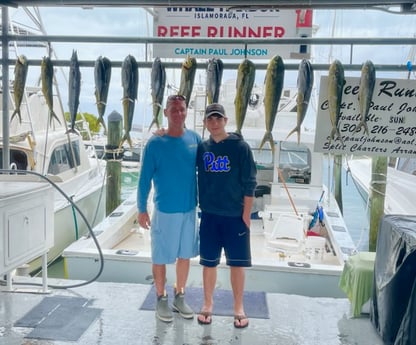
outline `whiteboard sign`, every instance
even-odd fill
[[[198,44],[198,38],[248,39],[252,38],[269,39],[311,37],[312,33],[312,10],[243,9],[231,9],[212,7],[170,7],[166,8],[156,8],[155,12],[153,32],[153,37],[190,38],[195,39],[195,43],[178,44],[172,43],[156,43],[153,47],[153,57],[174,58],[181,58],[190,55],[196,58],[210,58],[215,57],[223,59],[259,58],[268,59],[278,54],[284,58],[300,58],[309,56],[309,46],[303,45],[249,44],[251,45],[223,43]]]
[[[368,135],[364,132],[364,127],[357,131],[361,116],[360,112],[358,96],[360,77],[347,77],[343,91],[340,118],[338,127],[342,140],[336,136],[332,140],[330,136],[332,126],[328,109],[328,76],[321,77],[314,149],[316,152],[393,157],[416,157],[416,80],[398,79],[377,79],[367,119]]]

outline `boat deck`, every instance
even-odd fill
[[[270,319],[250,318],[250,324],[248,328],[241,330],[234,329],[231,317],[213,315],[213,323],[209,326],[200,326],[196,320],[184,320],[178,314],[170,325],[156,319],[154,311],[147,311],[139,309],[152,286],[148,285],[121,283],[109,283],[97,282],[71,289],[53,289],[47,294],[33,293],[34,287],[19,285],[15,282],[41,282],[40,278],[15,277],[13,288],[21,290],[17,292],[6,292],[6,286],[0,286],[0,344],[14,345],[21,344],[52,345],[77,344],[89,345],[150,344],[180,345],[185,344],[202,344],[277,345],[351,345],[355,344],[366,345],[383,345],[383,342],[375,330],[367,314],[357,318],[350,318],[350,302],[345,298],[317,298],[294,295],[271,293],[266,294]],[[35,339],[27,338],[34,328],[15,327],[14,324],[45,298],[53,296],[64,296],[87,299],[91,301],[90,307],[100,309],[100,313],[78,339],[74,341]],[[63,286],[78,283],[74,281],[49,279],[49,284]],[[60,320],[51,320],[58,325]]]

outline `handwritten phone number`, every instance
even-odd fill
[[[386,134],[390,131],[395,131],[393,135],[414,136],[416,135],[416,127],[405,127],[401,126],[396,129],[389,129],[389,126],[385,125],[375,125],[370,128],[369,129],[369,133],[374,135],[381,134]],[[357,130],[358,126],[359,125],[354,123],[352,124],[344,123],[346,124],[342,124],[340,128],[340,132],[345,133],[353,133],[357,132]],[[362,127],[358,132],[364,132],[364,127]]]

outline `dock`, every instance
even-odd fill
[[[16,276],[13,280],[13,291],[8,291],[5,285],[0,286],[0,345],[66,345],[70,344],[95,345],[118,345],[122,344],[149,345],[254,345],[354,345],[384,345],[371,322],[368,313],[356,318],[351,317],[351,305],[347,298],[318,298],[287,294],[265,293],[268,310],[268,318],[256,318],[248,316],[251,321],[247,329],[234,329],[232,316],[221,316],[214,313],[212,324],[207,326],[200,326],[195,318],[191,320],[184,320],[176,313],[173,323],[165,323],[158,320],[153,310],[142,310],[141,307],[152,287],[151,285],[138,284],[94,282],[77,288],[63,288],[81,282],[62,279],[48,279],[49,286],[60,286],[60,289],[50,288],[46,291],[32,284],[42,284],[42,279]],[[46,302],[58,300],[69,304],[63,309],[56,308],[47,314],[38,308]],[[79,301],[84,302],[82,306],[76,305]],[[39,315],[33,315],[37,309]]]

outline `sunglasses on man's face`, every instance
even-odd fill
[[[170,95],[169,97],[168,95],[167,102],[178,101],[185,101],[186,99],[186,97],[182,95]]]

